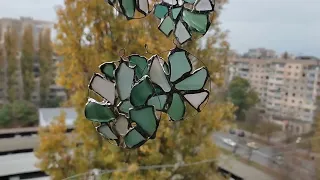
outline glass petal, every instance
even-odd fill
[[[89,85],[89,89],[93,90],[95,92],[108,101],[113,105],[114,104],[115,96],[115,88],[114,83],[104,78],[100,75],[98,74],[94,74],[90,81]]]
[[[163,0],[163,2],[164,2],[171,5],[176,5],[177,4],[177,0]]]
[[[208,72],[206,68],[203,67],[197,70],[192,74],[191,75],[175,85],[176,89],[181,90],[198,90],[204,87],[205,84],[208,77]]]
[[[129,125],[127,118],[125,116],[121,115],[117,118],[117,119],[115,123],[115,128],[120,135],[123,136],[128,132],[129,128],[128,127],[128,123]]]
[[[172,16],[174,20],[177,18],[180,13],[182,8],[180,7],[176,7],[178,8],[173,8],[172,11]]]
[[[159,61],[162,66],[164,71],[166,75],[169,75],[169,68],[168,63],[163,60],[162,58],[158,58]]]
[[[172,101],[170,106],[167,112],[172,120],[176,121],[178,120],[182,120],[184,116],[185,112],[185,105],[183,101],[183,100],[179,94],[175,93],[174,93],[172,97]]]
[[[168,11],[168,7],[161,4],[156,4],[155,7],[154,14],[157,18],[161,19],[165,17],[167,15]]]
[[[145,15],[148,14],[149,10],[149,5],[148,0],[138,0],[137,3],[138,3],[137,8],[139,11]]]
[[[137,55],[131,55],[133,56],[129,56],[130,67],[134,68],[135,72],[135,76],[139,79],[148,73],[148,66],[147,59],[144,57]]]
[[[208,16],[208,14],[204,14],[192,12],[188,10],[184,9],[183,12],[183,19],[188,25],[191,29],[202,34],[205,34],[207,31],[209,23]]]
[[[148,101],[148,105],[152,105],[154,106],[156,110],[162,111],[164,109],[167,99],[167,95],[157,95],[159,96],[155,96],[149,99]]]
[[[140,144],[141,144],[146,140],[137,130],[133,129],[129,131],[124,138],[124,141],[127,147],[132,148],[138,146]]]
[[[147,76],[142,77],[142,78],[137,84],[136,83],[132,89],[130,99],[130,103],[134,106],[138,106],[145,105],[147,101],[154,93],[154,89],[151,83],[149,76],[145,75]]]
[[[196,109],[199,111],[201,110],[199,109],[200,105],[209,97],[209,92],[205,90],[204,91],[192,94],[191,93],[189,94],[185,94],[184,96],[185,98],[190,104],[191,105]]]
[[[118,139],[117,137],[112,131],[108,125],[104,124],[96,128],[97,132],[98,132],[106,138],[116,140],[114,139]]]
[[[158,56],[154,56],[151,58],[151,62],[149,74],[152,81],[160,86],[165,92],[169,92],[171,89],[171,87],[168,81],[163,68],[160,62],[160,57]]]
[[[134,70],[128,67],[125,62],[121,62],[117,70],[116,71],[116,84],[119,96],[121,100],[125,100],[125,99],[129,98],[131,90],[133,84],[134,76]]]
[[[154,107],[152,106],[144,106],[146,107],[132,109],[129,111],[129,115],[132,121],[136,122],[139,127],[143,129],[143,131],[147,133],[150,137],[151,136],[156,132],[157,126],[157,119],[155,115]]]
[[[174,33],[176,38],[180,44],[182,44],[191,38],[191,34],[189,32],[186,28],[184,24],[180,21],[179,21],[176,26],[175,32]]]
[[[114,80],[114,70],[116,69],[116,65],[112,62],[106,62],[102,64],[99,67],[101,71],[105,76],[107,79]]]
[[[108,122],[114,120],[115,118],[113,111],[105,104],[100,103],[91,98],[89,98],[87,103],[85,107],[85,117],[89,120],[97,122]]]
[[[195,3],[196,0],[184,0],[185,2],[190,3]]]
[[[192,66],[190,61],[187,56],[187,52],[181,49],[176,49],[171,51],[168,58],[169,60],[170,73],[171,73],[170,77],[170,81],[173,82],[177,80],[184,75],[190,73],[192,70]]]
[[[127,101],[122,101],[118,106],[118,108],[119,112],[127,114],[129,113],[129,109],[133,107],[129,100],[125,100]]]
[[[199,0],[195,6],[195,10],[200,11],[213,11],[213,4],[211,0]]]
[[[129,17],[129,19],[134,17],[135,9],[135,0],[119,0],[119,3],[123,13],[128,19]]]
[[[161,22],[159,27],[160,31],[161,31],[167,36],[169,36],[174,28],[174,23],[170,16],[166,16]]]

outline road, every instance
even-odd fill
[[[0,156],[0,179],[4,176],[8,176],[14,174],[18,175],[19,174],[31,172],[37,172],[41,170],[34,166],[38,161],[38,160],[31,151],[30,153],[23,153]],[[261,171],[247,165],[239,161],[232,156],[220,155],[217,162],[218,166],[239,176],[246,180],[256,180],[256,177],[260,177],[259,180],[273,180],[273,177]],[[43,177],[39,179],[48,179],[48,177]]]
[[[250,150],[246,143],[252,141],[246,137],[238,137],[238,136],[223,132],[215,132],[212,137],[217,146],[230,151],[232,152],[234,149],[233,147],[223,142],[223,138],[227,138],[232,140],[238,144],[238,149],[237,147],[236,154],[237,154],[244,158],[248,158]],[[278,170],[283,166],[272,162],[274,158],[273,159],[273,155],[277,150],[272,146],[260,145],[258,150],[253,150],[251,155],[250,160],[259,164],[273,169]],[[299,164],[289,164],[288,166],[293,169],[301,173],[308,174],[308,175],[313,174],[314,174],[314,163],[311,161],[306,160],[299,158]]]
[[[238,142],[239,147],[236,151],[236,155],[237,154],[245,158],[248,158],[250,149],[247,147],[245,142],[236,136],[221,132],[218,132],[213,134],[213,138],[215,142],[218,146],[230,151],[233,151],[234,148],[229,145],[225,144],[222,140],[223,138],[227,138],[231,139],[235,142]],[[269,149],[266,147],[264,151],[263,148],[258,150],[259,151],[253,150],[252,155],[250,159],[253,161],[265,166],[269,166],[270,164],[270,154],[268,154]]]

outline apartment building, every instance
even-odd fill
[[[35,48],[38,49],[38,39],[39,35],[44,29],[49,28],[53,28],[54,23],[53,22],[37,20],[29,17],[20,17],[20,19],[4,18],[0,18],[0,26],[2,34],[0,34],[2,41],[0,41],[0,46],[4,45],[4,34],[8,26],[11,26],[17,29],[18,33],[18,45],[21,49],[22,36],[24,31],[24,29],[27,25],[33,25],[33,34],[34,38]],[[39,57],[35,56],[33,69],[35,81],[35,91],[33,92],[31,97],[33,102],[38,105],[40,98],[39,94],[40,90],[40,77],[39,79],[40,68],[38,58]],[[50,91],[49,98],[53,99],[58,98],[62,99],[66,99],[66,94],[63,88],[53,83],[50,87]],[[4,99],[5,93],[4,87],[2,84],[0,87],[0,104],[5,103]],[[54,65],[63,59],[55,54],[51,57]],[[18,69],[17,75],[19,82],[19,87],[21,87],[22,81],[21,73]],[[20,59],[21,55],[21,51],[17,55],[17,59]],[[4,72],[0,71],[2,77],[4,76]],[[21,88],[18,88],[17,91],[21,91]],[[56,73],[53,75],[56,76]]]
[[[284,125],[289,125],[299,134],[303,133],[310,130],[315,115],[316,105],[316,100],[320,93],[320,74],[319,69],[320,65],[318,60],[314,59],[254,59],[236,58],[230,61],[228,81],[231,81],[235,76],[239,76],[248,80],[259,95],[260,103],[256,106],[265,113],[268,118]]]
[[[276,58],[277,56],[276,52],[273,50],[268,49],[264,48],[257,48],[253,49],[249,49],[248,52],[244,53],[243,57],[244,56],[246,58],[253,58],[262,59],[260,58],[264,59],[271,58]]]

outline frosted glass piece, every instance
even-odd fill
[[[134,78],[134,71],[133,69],[128,67],[124,62],[121,62],[116,72],[116,80],[118,93],[121,100],[125,100],[125,99],[129,98],[133,82]]]
[[[108,125],[104,124],[105,125],[102,125],[98,127],[97,126],[97,131],[105,137],[109,139],[114,139],[112,140],[117,139],[118,139],[116,135],[112,132]]]
[[[176,28],[174,34],[179,43],[182,44],[191,38],[191,35],[190,34],[184,25],[181,21],[179,21],[176,26]]]
[[[124,116],[120,115],[117,119],[115,125],[115,127],[118,133],[122,136],[124,136],[128,131],[128,122],[126,118]]]
[[[187,101],[196,109],[199,111],[201,110],[199,108],[202,103],[208,98],[209,93],[208,91],[204,91],[202,92],[201,92],[193,94],[185,94],[184,96]]]
[[[142,11],[143,11],[144,14],[147,14],[149,11],[149,7],[148,0],[138,0],[138,9]]]
[[[106,79],[104,79],[101,75],[97,74],[95,74],[92,78],[90,82],[89,88],[111,103],[112,105],[114,104],[115,96],[115,88],[114,83]]]
[[[151,65],[149,75],[150,73],[150,79],[155,83],[159,85],[165,92],[169,92],[171,89],[171,88],[168,81],[163,68],[161,64],[159,58],[161,57],[157,56],[153,56],[152,59],[152,63]]]
[[[176,89],[181,90],[198,90],[204,87],[205,84],[207,80],[208,76],[208,72],[206,68],[201,68],[197,70],[192,74],[191,75],[175,85]]]
[[[170,77],[170,81],[173,82],[177,80],[182,77],[182,76],[191,72],[192,68],[190,60],[187,57],[186,51],[178,49],[178,50],[171,52],[168,58],[169,59],[170,73],[171,73]]]
[[[212,11],[213,9],[213,4],[211,0],[200,0],[196,3],[195,8],[195,10],[200,11]]]

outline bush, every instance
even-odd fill
[[[5,127],[9,125],[10,123],[10,109],[9,105],[3,105],[5,106],[1,107],[0,112],[0,127]]]
[[[38,122],[38,112],[36,106],[31,103],[27,101],[14,101],[14,102],[10,104],[4,105],[0,111],[0,127],[11,127],[9,128],[15,127],[19,127],[36,126]]]

